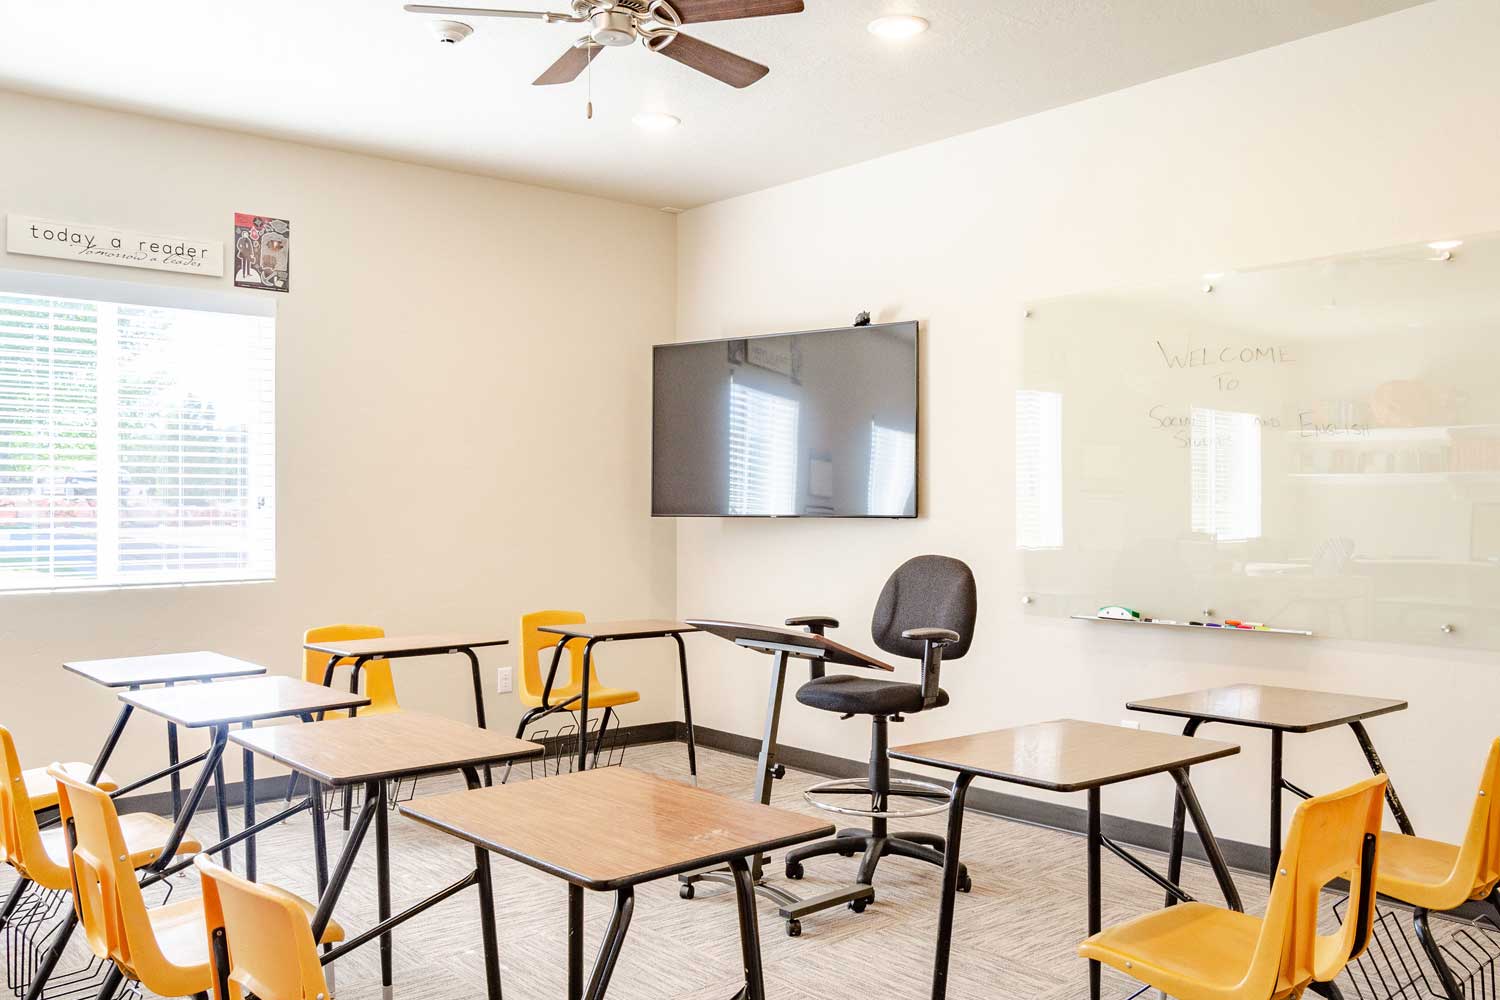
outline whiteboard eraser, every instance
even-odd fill
[[[1141,617],[1139,612],[1122,606],[1108,606],[1100,608],[1096,616],[1100,618],[1126,620],[1137,620]]]

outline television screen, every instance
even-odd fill
[[[916,517],[917,508],[918,327],[915,321],[752,338],[659,345],[654,348],[652,513],[657,516]]]

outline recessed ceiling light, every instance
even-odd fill
[[[1455,249],[1462,245],[1463,240],[1443,240],[1432,242],[1428,244],[1429,248],[1436,251],[1445,251]]]
[[[910,38],[925,32],[931,26],[927,20],[918,15],[888,15],[875,19],[868,24],[869,32],[885,39],[902,40]]]
[[[681,121],[678,117],[664,112],[648,111],[639,112],[633,116],[633,122],[639,127],[647,131],[662,132],[668,131],[680,125]]]

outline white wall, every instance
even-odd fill
[[[0,597],[0,721],[14,730],[27,766],[55,759],[91,759],[115,710],[110,693],[61,671],[63,660],[206,648],[248,658],[283,673],[300,673],[302,630],[333,622],[381,623],[389,633],[489,630],[514,638],[520,612],[547,607],[578,607],[599,618],[671,614],[674,599],[673,526],[649,515],[650,344],[670,337],[674,288],[674,222],[652,210],[448,172],[0,93],[0,211],[231,241],[234,211],[272,214],[292,220],[292,293],[278,296],[278,579],[271,584]],[[675,712],[675,651],[670,643],[612,647],[600,662],[610,684],[640,687],[644,702],[624,709],[626,723],[660,721]],[[404,705],[472,718],[467,663],[453,657],[402,662],[395,669]],[[231,281],[0,254],[0,266],[230,290]],[[162,727],[149,719],[133,723],[111,769],[123,778],[156,769],[162,757]],[[494,667],[517,662],[515,647],[482,652],[491,723],[510,731],[521,711],[515,696],[495,694]],[[579,290],[602,280],[614,290],[606,307]]]
[[[823,612],[844,620],[843,638],[869,647],[867,622],[883,579],[905,557],[929,551],[960,556],[977,572],[982,611],[970,656],[944,671],[955,704],[897,726],[892,740],[905,742],[1063,716],[1117,722],[1126,700],[1238,680],[1405,697],[1411,709],[1369,725],[1422,832],[1457,838],[1488,742],[1499,733],[1500,677],[1495,656],[1326,640],[1269,644],[1256,637],[1120,633],[1079,623],[1022,621],[1020,561],[1013,547],[1013,405],[1023,301],[1500,228],[1500,126],[1494,103],[1500,88],[1500,7],[1491,0],[1440,0],[1434,4],[685,214],[679,228],[677,335],[683,340],[834,326],[869,308],[878,320],[924,321],[923,516],[915,522],[692,520],[678,525],[678,614],[767,620]],[[1202,768],[1198,786],[1219,835],[1265,844],[1267,739],[1257,732],[1209,727],[1203,734],[1236,739],[1246,750],[1236,759]],[[759,734],[765,661],[726,647],[699,646],[695,716],[705,726]],[[1363,761],[1346,730],[1288,739],[1288,777],[1309,788],[1329,789],[1360,776]],[[781,734],[789,744],[862,760],[869,726],[791,704]],[[1162,824],[1169,816],[1169,782],[1160,778],[1107,791],[1106,810]]]

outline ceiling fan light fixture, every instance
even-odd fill
[[[646,131],[657,132],[664,132],[672,130],[681,124],[681,119],[668,113],[657,111],[643,111],[635,114],[632,120],[636,126]]]
[[[880,17],[870,22],[867,27],[870,33],[887,40],[905,40],[916,36],[928,30],[930,22],[921,16],[906,14],[897,14]]]

